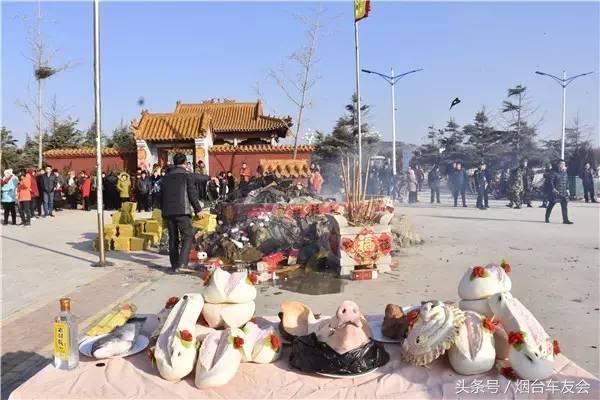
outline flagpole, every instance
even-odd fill
[[[362,142],[361,119],[361,107],[360,84],[360,67],[359,46],[359,42],[358,23],[355,18],[354,24],[355,40],[355,50],[356,72],[356,91],[357,101],[356,106],[357,108],[356,113],[357,117],[358,133],[358,142],[359,178],[359,182],[362,182]]]
[[[94,107],[96,138],[96,171],[97,205],[98,237],[98,241],[99,261],[93,266],[103,267],[108,265],[105,258],[104,233],[103,201],[102,168],[101,116],[100,87],[100,66],[99,21],[99,0],[94,0],[93,18],[94,36],[94,96],[95,100]]]

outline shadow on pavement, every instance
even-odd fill
[[[16,351],[18,352],[9,352],[2,355],[1,362],[2,367],[1,371],[1,400],[7,400],[13,391],[38,372],[53,361],[52,360],[34,352]]]
[[[150,269],[153,269],[168,274],[172,274],[167,256],[156,253],[153,249],[149,251],[131,252],[111,251],[107,251],[106,254],[107,261],[120,261],[134,263],[142,265]],[[98,253],[93,247],[92,241],[97,237],[97,233],[88,232],[82,235],[82,240],[77,242],[66,242],[74,249],[91,255],[97,257]]]
[[[8,240],[14,241],[25,245],[27,246],[34,247],[40,249],[57,254],[67,257],[72,258],[90,263],[90,260],[85,258],[80,257],[53,249],[38,245],[34,243],[24,241],[6,236],[2,236],[3,239]]]
[[[537,221],[531,220],[520,220],[514,219],[492,218],[483,218],[475,217],[447,216],[427,215],[428,218],[450,219],[465,220],[469,220],[492,221],[501,221],[516,222],[539,223],[546,223],[542,220]]]

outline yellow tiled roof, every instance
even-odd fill
[[[240,145],[236,146],[230,145],[214,145],[209,148],[209,152],[216,153],[293,153],[294,145],[283,145],[275,146],[268,144],[260,144],[258,145]],[[306,145],[298,145],[297,151],[300,153],[314,152],[314,146]]]
[[[310,177],[310,172],[307,160],[296,160],[284,159],[280,160],[274,159],[276,160],[260,160],[259,164],[263,172],[263,175],[272,174],[278,177],[283,177],[287,178],[291,177],[295,178],[300,177]]]
[[[191,139],[204,137],[206,130],[207,132],[208,123],[206,114],[186,114],[164,113],[149,113],[144,111],[140,120],[137,124],[132,125],[134,132],[135,139],[140,140],[147,140],[154,141],[180,139]]]
[[[56,149],[48,150],[43,153],[46,158],[73,158],[96,157],[96,148],[90,147],[84,148],[74,148]],[[116,156],[128,154],[135,152],[132,150],[124,150],[116,148],[102,148],[102,156]]]
[[[211,101],[199,103],[177,103],[174,113],[151,114],[143,111],[140,121],[133,125],[136,139],[154,140],[190,139],[203,137],[210,127],[211,132],[218,133],[273,132],[280,137],[285,137],[289,128],[292,124],[290,118],[280,118],[263,115],[262,105],[260,101],[255,103],[240,103],[229,100],[221,102]]]

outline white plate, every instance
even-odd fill
[[[395,344],[403,343],[401,339],[396,339],[387,337],[383,335],[382,331],[382,327],[383,319],[374,319],[368,321],[369,326],[373,334],[373,340],[380,343]]]
[[[371,370],[363,373],[350,375],[340,375],[336,374],[320,373],[317,372],[316,374],[322,376],[336,379],[351,378],[358,378],[362,377],[367,376],[375,372],[379,368],[375,368]]]
[[[395,339],[384,336],[382,332],[382,326],[384,317],[380,315],[378,316],[371,316],[367,317],[368,323],[371,330],[373,334],[373,340],[381,343],[396,344],[402,343],[403,339]],[[402,306],[402,311],[406,314],[411,311],[420,307],[420,306],[412,305],[414,306]]]
[[[132,348],[126,353],[121,355],[110,357],[108,358],[120,358],[129,356],[143,351],[148,346],[149,342],[148,337],[142,335],[138,335]],[[84,355],[91,358],[94,358],[91,353],[92,347],[95,342],[106,335],[100,335],[102,336],[91,337],[87,337],[82,340],[79,345],[79,351]]]

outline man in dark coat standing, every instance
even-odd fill
[[[56,175],[52,171],[52,167],[48,165],[45,169],[46,174],[42,175],[41,181],[42,185],[41,189],[43,200],[44,217],[48,217],[46,216],[54,217],[53,211],[54,203],[54,192],[57,185],[57,179]]]
[[[436,164],[428,174],[428,184],[430,188],[431,192],[431,197],[430,202],[433,203],[436,199],[438,204],[440,203],[440,187],[439,189],[441,179],[438,165]]]
[[[546,167],[544,171],[543,178],[542,203],[539,208],[546,208],[548,203],[548,199],[550,198],[552,190],[552,180],[555,172],[553,166],[550,162]]]
[[[479,168],[475,172],[475,185],[477,193],[477,198],[476,207],[482,210],[489,208],[488,203],[488,194],[487,190],[489,186],[490,181],[485,162],[481,161]]]
[[[563,221],[563,224],[574,224],[568,218],[568,212],[567,207],[569,195],[568,186],[568,178],[566,164],[564,160],[560,160],[558,166],[558,171],[553,176],[551,182],[551,191],[549,200],[545,215],[545,222],[549,224],[549,219],[553,208],[556,203],[560,203]]]
[[[454,207],[457,207],[458,198],[459,192],[461,195],[463,207],[467,207],[466,202],[466,191],[468,184],[468,177],[465,170],[462,169],[462,164],[458,161],[454,170],[451,177],[452,189],[454,201]]]
[[[135,191],[138,211],[151,211],[150,198],[151,184],[150,180],[147,176],[147,172],[143,170],[140,174],[139,178],[136,179],[135,186]]]
[[[105,185],[103,189],[106,193],[107,202],[106,207],[107,210],[113,210],[118,208],[119,199],[119,195],[117,189],[118,178],[113,171],[109,171],[111,172],[106,176],[104,183]]]
[[[193,176],[195,185],[200,201],[208,201],[207,191],[207,187],[209,180],[209,176],[205,172],[204,164],[200,161]],[[202,166],[199,164],[202,163]]]
[[[533,187],[533,181],[534,173],[530,167],[528,167],[528,161],[526,158],[522,160],[521,166],[523,170],[523,184],[522,199],[521,203],[526,206],[530,208],[532,207],[531,201],[532,197]]]
[[[585,164],[585,165],[580,177],[582,179],[584,194],[585,202],[587,203],[591,200],[592,203],[596,203],[594,188],[594,178],[593,171],[589,162]]]
[[[161,181],[161,206],[162,216],[166,219],[169,238],[169,254],[171,267],[174,273],[181,267],[187,266],[194,239],[194,234],[192,224],[192,214],[200,215],[202,205],[199,200],[192,173],[188,172],[185,167],[186,157],[183,153],[176,153],[173,157],[173,165]],[[181,235],[181,251],[179,249]]]

